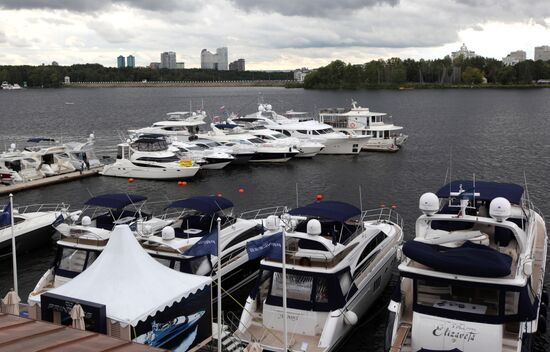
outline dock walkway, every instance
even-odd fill
[[[84,178],[98,175],[102,168],[103,167],[95,168],[89,170],[79,171],[53,176],[43,178],[31,181],[13,184],[14,185],[0,185],[0,195],[3,195],[17,192],[41,187],[54,184],[62,183]]]

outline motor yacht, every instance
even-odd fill
[[[16,183],[25,182],[43,178],[46,176],[39,170],[40,161],[36,158],[25,155],[20,152],[15,150],[15,144],[12,144],[10,151],[0,154],[0,180],[2,184],[9,185]]]
[[[22,152],[22,155],[40,160],[38,170],[43,173],[45,177],[59,175],[76,171],[77,169],[73,164],[74,160],[67,152],[66,147],[54,139],[50,138],[40,138],[31,138],[26,141],[31,144],[27,145]]]
[[[416,237],[403,245],[403,259],[399,267],[400,279],[389,306],[389,317],[386,334],[386,347],[394,351],[531,351],[535,334],[546,331],[546,316],[547,294],[543,290],[547,250],[547,234],[544,219],[530,201],[523,187],[518,184],[461,180],[448,183],[435,193],[425,193],[420,197],[419,206],[423,214],[416,220]]]
[[[171,150],[166,140],[162,138],[140,137],[139,139],[118,145],[117,157],[116,161],[112,164],[105,165],[100,174],[107,176],[111,176],[131,178],[156,179],[180,179],[193,177],[199,171],[200,166],[194,164],[192,160],[184,159],[176,152]]]
[[[95,140],[95,136],[92,132],[89,136],[86,142],[69,142],[64,144],[66,151],[69,155],[72,163],[75,168],[80,169],[84,167],[86,169],[91,169],[101,167],[102,165],[101,161],[97,157],[94,148]]]
[[[68,205],[60,204],[37,204],[24,206],[14,207],[13,211],[14,233],[16,240],[16,248],[18,252],[26,252],[38,248],[50,242],[55,231],[55,229],[52,225],[60,215],[66,212]],[[11,255],[12,251],[12,241],[11,243],[12,233],[11,224],[0,226],[0,258]]]
[[[386,113],[372,112],[367,108],[359,106],[356,101],[352,101],[352,105],[351,109],[344,109],[340,108],[334,109],[321,109],[319,115],[319,121],[329,125],[335,130],[351,135],[367,135],[371,137],[363,149],[369,151],[380,151],[395,152],[404,144],[408,136],[399,132],[404,128],[387,122],[389,118]]]
[[[213,149],[203,144],[199,145],[192,141],[184,142],[174,141],[171,145],[177,148],[181,155],[187,159],[193,160],[200,165],[201,169],[214,170],[222,169],[233,162],[235,159],[232,155],[222,151]]]
[[[152,126],[128,131],[131,135],[152,134],[159,134],[168,136],[177,137],[182,140],[187,140],[189,136],[197,134],[201,126],[205,124],[206,113],[201,110],[194,112],[173,112],[167,113],[167,117],[166,120],[155,122]]]
[[[211,139],[226,145],[233,146],[236,144],[246,144],[256,146],[256,152],[249,161],[250,162],[261,163],[286,162],[299,153],[299,151],[292,146],[278,145],[273,143],[269,143],[247,132],[241,127],[237,125],[220,123],[221,124],[211,124],[211,131],[198,135],[199,138]]]
[[[385,208],[362,212],[354,206],[343,202],[323,201],[294,209],[279,218],[273,217],[268,219],[266,227],[283,232],[285,237],[286,287],[284,287],[282,273],[283,265],[280,259],[262,259],[257,284],[248,297],[235,335],[246,343],[258,343],[262,350],[277,351],[331,351],[336,349],[380,295],[392,276],[392,268],[397,261],[397,250],[403,239],[402,222],[398,214],[392,209]],[[284,324],[283,291],[286,291],[287,301],[288,346],[284,346]]]
[[[206,148],[219,151],[230,154],[235,158],[231,163],[231,165],[240,165],[247,164],[256,152],[257,148],[256,145],[227,143],[225,144],[220,143],[213,140],[205,139],[198,139],[190,138],[195,145]]]

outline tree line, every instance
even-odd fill
[[[304,81],[304,87],[312,89],[345,89],[376,88],[404,86],[427,86],[476,85],[486,83],[496,85],[531,84],[541,79],[550,79],[550,61],[540,61],[526,60],[511,66],[504,65],[502,61],[483,57],[465,58],[461,56],[453,60],[448,56],[442,59],[430,60],[420,60],[392,58],[387,60],[374,60],[364,64],[354,65],[337,60],[308,74]]]
[[[78,64],[70,66],[44,65],[36,66],[23,65],[19,66],[0,66],[0,82],[6,81],[12,84],[17,83],[23,86],[24,82],[29,87],[61,87],[65,76],[69,76],[72,82],[107,82],[130,81],[220,81],[253,80],[289,80],[293,78],[292,72],[239,71],[225,71],[194,69],[179,69],[175,70],[165,69],[137,68],[117,68],[105,67],[99,64]]]

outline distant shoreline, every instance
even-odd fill
[[[63,84],[62,87],[67,88],[130,88],[171,87],[285,87],[295,82],[286,80],[285,80],[237,80],[233,81],[131,81],[109,82],[72,82],[68,84]]]
[[[357,88],[352,88],[322,87],[305,88],[302,84],[300,87],[296,86],[287,88],[302,88],[310,90],[349,90],[353,91],[362,90],[401,90],[405,91],[410,90],[426,90],[431,89],[435,90],[439,89],[443,90],[448,89],[531,89],[550,88],[550,84],[506,84],[508,85],[500,84],[476,84],[472,85],[464,84],[426,84],[404,83],[405,84],[369,85]]]

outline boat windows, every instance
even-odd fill
[[[251,138],[247,140],[255,144],[261,144],[265,143],[262,139],[258,138]]]
[[[286,287],[287,299],[292,299],[302,301],[310,301],[313,285],[313,278],[309,276],[298,275],[294,274],[289,274],[287,271],[286,280]],[[283,297],[283,290],[282,273],[278,272],[274,272],[273,277],[271,289],[271,295],[277,297]]]
[[[328,303],[328,297],[329,299],[327,280],[324,278],[317,278],[316,282],[315,297],[315,302],[320,303]]]
[[[259,230],[255,227],[252,228],[240,234],[230,241],[225,248],[230,248],[251,238],[259,234]]]
[[[380,231],[379,233],[374,236],[365,248],[361,254],[360,259],[359,257],[358,263],[360,263],[372,253],[375,248],[385,240],[387,236],[384,232]]]
[[[306,130],[296,130],[297,133],[303,134],[307,135],[308,133],[308,131]]]
[[[166,163],[178,162],[180,160],[179,157],[175,156],[163,157],[141,157],[136,160],[137,161],[149,162]]]
[[[349,270],[346,270],[339,275],[339,282],[341,291],[346,297],[352,286],[352,279],[351,274]]]
[[[162,139],[139,139],[137,140],[131,144],[131,147],[139,151],[146,152],[163,151],[168,149],[168,145],[166,141]]]
[[[304,239],[299,239],[298,244],[299,249],[315,250],[328,252],[329,251],[324,244],[314,240]]]
[[[64,273],[66,276],[73,277],[75,276],[91,265],[97,258],[99,256],[99,252],[80,249],[71,248],[67,247],[63,247],[61,251],[56,269],[66,273]]]

